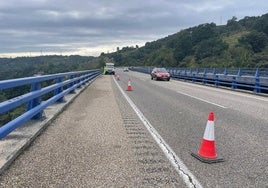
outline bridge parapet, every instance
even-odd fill
[[[12,88],[21,87],[30,87],[30,92],[15,97],[0,103],[0,115],[1,115],[19,107],[19,106],[27,104],[26,111],[14,119],[5,124],[0,127],[0,140],[6,136],[15,129],[27,121],[31,119],[41,119],[43,116],[43,110],[50,105],[56,102],[64,102],[64,97],[66,94],[75,92],[75,89],[80,87],[96,77],[101,74],[101,70],[98,69],[94,70],[82,71],[62,73],[50,75],[43,75],[45,76],[38,75],[31,77],[0,81],[0,91]]]
[[[167,69],[170,73],[172,77],[176,79],[195,82],[199,82],[203,84],[211,84],[217,87],[221,86],[228,87],[232,89],[238,89],[250,91],[254,92],[256,94],[268,94],[268,69],[262,68],[251,69],[249,68],[234,68],[230,69],[224,68],[180,68],[168,67]],[[150,74],[153,68],[154,67],[132,67],[132,70],[145,73]]]

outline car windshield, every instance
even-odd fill
[[[157,68],[156,71],[157,72],[167,73],[167,70],[164,68]]]

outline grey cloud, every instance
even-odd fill
[[[129,1],[123,0],[80,0],[74,1],[59,0],[55,1],[49,0],[26,0],[22,1],[12,0],[0,2],[0,42],[2,47],[0,49],[0,55],[5,53],[16,52],[40,51],[40,48],[49,51],[70,51],[79,48],[99,48],[99,54],[107,44],[112,48],[116,48],[117,45],[135,45],[135,42],[145,42],[153,40],[175,33],[182,29],[208,22],[214,22],[218,24],[222,21],[224,23],[233,16],[241,17],[259,15],[266,13],[268,6],[266,0],[261,0],[257,3],[249,0],[238,1],[230,0],[203,0],[199,1],[195,0],[150,0],[146,1],[142,0]]]

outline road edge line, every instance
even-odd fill
[[[198,188],[202,188],[202,186],[195,176],[194,176],[182,161],[175,153],[154,128],[152,125],[134,103],[127,95],[116,81],[114,77],[113,79],[122,94],[135,112],[138,116],[142,122],[164,153],[175,169],[182,178],[187,186],[190,187]]]

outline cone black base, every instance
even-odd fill
[[[211,164],[212,163],[224,162],[224,159],[222,157],[218,156],[219,157],[215,158],[210,159],[212,158],[207,158],[203,157],[198,154],[194,153],[191,153],[192,156],[196,158],[202,162]]]

